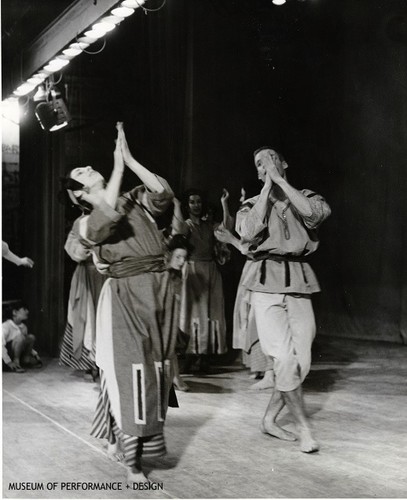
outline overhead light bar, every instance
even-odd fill
[[[20,85],[13,93],[14,97],[19,97],[24,96],[30,93],[47,78],[52,74],[60,70],[64,67],[69,64],[70,60],[82,53],[86,48],[107,33],[111,31],[126,18],[133,14],[136,8],[141,7],[145,2],[145,0],[124,0],[104,16],[100,18],[98,22],[94,24],[76,40],[58,54],[39,71],[33,75],[25,82]],[[273,0],[273,3],[277,1],[281,1],[285,2],[285,0]]]
[[[274,5],[278,5],[278,6],[282,5],[286,3],[286,0],[272,0],[272,2]]]

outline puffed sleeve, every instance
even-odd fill
[[[81,217],[75,221],[71,230],[68,235],[64,248],[70,258],[76,262],[81,262],[87,259],[90,253],[88,245],[84,244],[80,237],[79,228]]]
[[[309,200],[312,212],[311,216],[302,216],[305,226],[309,229],[315,229],[331,214],[331,210],[328,204],[322,196],[312,191],[308,190],[302,190],[302,192]]]
[[[267,223],[261,219],[254,206],[255,202],[256,202],[258,197],[256,197],[245,201],[242,205],[238,211],[236,215],[236,224],[235,228],[237,232],[243,240],[247,241],[251,241],[255,239],[257,235],[263,231],[267,227]]]
[[[118,223],[123,218],[124,214],[114,209],[109,205],[103,201],[99,206],[94,208],[87,219],[86,232],[86,239],[94,244],[102,243],[104,241],[113,233]]]
[[[163,191],[159,193],[150,191],[147,188],[145,191],[147,198],[149,206],[152,210],[155,215],[160,215],[164,213],[168,208],[172,202],[174,197],[174,193],[171,188],[168,182],[163,178],[157,175],[156,176],[157,179],[163,187]]]

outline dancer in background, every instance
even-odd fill
[[[250,298],[251,292],[245,285],[250,269],[250,264],[247,260],[243,269],[237,290],[233,315],[233,348],[241,350],[243,355],[243,364],[248,367],[254,376],[261,379],[250,386],[250,390],[262,390],[274,387],[274,382],[273,361],[271,357],[264,354],[261,348],[257,332],[256,324],[251,307]],[[243,255],[249,254],[249,245],[243,242],[230,231],[221,225],[215,231],[215,237],[223,243],[232,245]],[[246,196],[246,190],[242,188],[240,202],[244,203]]]
[[[192,363],[193,355],[197,355],[200,371],[206,371],[208,367],[208,354],[222,354],[226,352],[226,329],[222,278],[217,265],[224,264],[230,255],[225,247],[218,244],[214,236],[215,226],[212,221],[207,221],[202,218],[206,213],[206,201],[201,191],[194,189],[190,189],[183,195],[183,210],[187,217],[188,236],[193,249],[187,266],[185,315],[183,317],[185,324],[180,327],[190,336],[187,352],[187,359],[184,371],[188,371],[188,365]],[[228,194],[225,189],[221,200],[224,211],[224,221],[230,228],[230,216],[226,210]]]
[[[174,279],[177,283],[177,290],[176,297],[178,301],[177,308],[180,309],[182,297],[185,292],[186,264],[192,251],[192,247],[186,237],[181,234],[174,234],[167,243],[167,266]],[[178,358],[185,354],[189,340],[189,336],[179,328],[177,338],[173,363],[173,371],[174,373],[173,382],[175,389],[182,391],[188,391],[189,387],[180,375],[179,363]],[[176,209],[173,216],[177,213]]]
[[[130,153],[122,126],[119,122],[114,170],[117,174],[116,190],[107,196],[103,186],[93,181],[102,177],[97,172],[84,169],[75,169],[70,176],[84,185],[82,190],[75,191],[74,195],[91,204],[93,208],[86,222],[83,233],[93,245],[93,250],[100,265],[104,266],[107,278],[100,296],[97,315],[97,333],[96,360],[101,372],[101,391],[94,419],[92,435],[99,438],[107,438],[110,444],[109,451],[121,448],[128,471],[128,482],[146,481],[141,466],[141,458],[159,456],[166,452],[163,432],[172,380],[172,367],[178,330],[179,311],[175,305],[176,283],[166,268],[164,238],[160,218],[172,204],[173,192],[166,181],[137,162]],[[119,197],[118,193],[124,166],[123,161],[136,174],[143,184]]]
[[[60,353],[60,363],[77,370],[81,370],[91,374],[93,381],[97,379],[98,371],[95,361],[96,309],[101,289],[106,277],[97,270],[92,260],[91,245],[79,236],[80,226],[88,211],[86,207],[82,205],[84,212],[82,216],[76,219],[65,243],[65,250],[72,260],[78,263],[72,277],[68,303],[67,321]],[[81,185],[74,185],[74,181],[71,179],[65,182],[65,187],[78,189]]]

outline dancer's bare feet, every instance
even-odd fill
[[[278,426],[275,422],[273,423],[266,422],[265,419],[263,419],[260,426],[261,433],[267,434],[282,440],[291,441],[296,441],[297,437],[293,433],[289,432]]]
[[[115,462],[119,462],[123,460],[124,456],[124,455],[121,450],[120,445],[118,441],[117,440],[114,444],[108,443],[107,448],[107,457],[111,460]]]
[[[134,482],[135,483],[141,483],[148,482],[148,478],[145,475],[142,470],[135,467],[133,467],[128,469],[127,480],[128,484],[132,487]]]
[[[185,383],[181,377],[174,377],[173,382],[174,386],[176,390],[186,392],[190,389],[187,383]]]
[[[319,451],[319,445],[317,441],[312,437],[310,430],[306,428],[302,428],[299,432],[300,448],[301,451],[305,453],[311,453]]]
[[[255,391],[269,389],[274,387],[274,374],[272,370],[267,370],[269,371],[266,371],[263,378],[250,386],[249,390],[257,390]]]

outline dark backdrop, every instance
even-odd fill
[[[251,151],[265,143],[283,150],[289,164],[288,178],[297,188],[310,188],[323,194],[332,206],[332,216],[321,229],[321,247],[312,261],[324,292],[315,298],[319,334],[407,342],[406,187],[406,117],[407,95],[405,72],[407,57],[406,7],[404,0],[348,0],[290,1],[278,8],[268,0],[169,0],[160,11],[144,14],[141,9],[108,36],[106,46],[98,55],[83,54],[70,63],[61,81],[73,118],[70,126],[42,145],[35,173],[24,187],[27,198],[38,183],[44,188],[44,178],[53,178],[53,191],[43,191],[48,198],[35,197],[27,205],[33,259],[37,259],[37,286],[49,287],[48,277],[60,287],[64,269],[61,257],[65,229],[58,218],[49,219],[44,230],[44,213],[51,208],[63,214],[56,202],[56,179],[67,167],[90,164],[107,174],[111,171],[115,121],[123,120],[132,152],[143,163],[169,179],[178,195],[190,186],[200,186],[217,206],[222,187],[230,189],[232,211],[236,211],[241,183],[255,177]],[[63,314],[58,311],[51,329],[47,318],[38,314],[46,308],[61,311],[61,303],[52,306],[48,297],[40,298],[28,282],[23,293],[28,296],[43,342],[55,355],[58,338],[63,334]],[[35,121],[22,127],[21,170],[32,168],[33,151],[40,146]],[[223,271],[229,319],[242,260],[236,253]],[[135,183],[131,175],[125,176],[125,188]],[[65,283],[69,283],[71,269],[65,264]],[[54,260],[52,269],[43,254]],[[96,50],[103,45],[99,42],[89,50]],[[37,241],[37,232],[45,236]],[[50,159],[49,147],[55,152]]]

